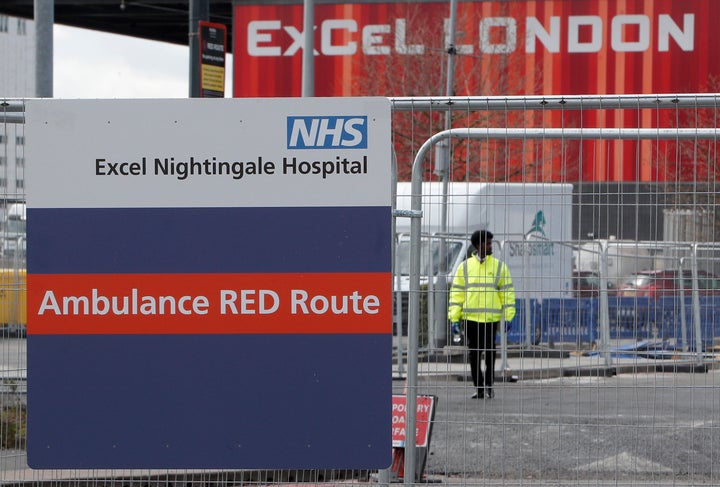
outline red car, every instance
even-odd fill
[[[572,277],[573,289],[575,297],[598,297],[600,293],[600,277],[595,271],[573,271]],[[614,294],[615,289],[610,281],[608,281],[607,286],[608,294]]]
[[[681,294],[688,295],[692,294],[692,276],[690,270],[682,270],[682,276],[679,270],[653,270],[639,272],[628,279],[618,288],[617,295],[621,297],[632,297],[636,296],[647,297],[655,297],[676,296]],[[704,271],[698,271],[698,289],[701,294],[720,294],[720,278]]]

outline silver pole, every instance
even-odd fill
[[[391,230],[393,241],[393,245],[391,255],[393,271],[395,275],[395,309],[394,320],[396,327],[397,371],[398,377],[401,378],[405,374],[403,360],[404,349],[402,341],[402,297],[400,271],[396,250],[399,242],[396,235],[396,220],[397,216],[395,213],[397,206],[397,162],[396,151],[392,147],[392,162],[391,195],[391,199],[393,215],[391,222]]]
[[[314,0],[304,0],[303,27],[303,38],[304,42],[303,47],[302,70],[302,97],[310,97],[314,96]]]
[[[420,254],[421,222],[420,217],[412,217],[411,222],[410,268],[409,277],[408,331],[408,343],[407,362],[408,366],[406,402],[406,429],[404,479],[406,486],[415,483],[416,446],[417,398],[419,324],[420,270],[421,258]],[[413,163],[411,185],[411,214],[422,215],[422,161],[427,153],[438,139],[434,137],[424,143],[419,150]]]
[[[548,139],[571,140],[595,139],[602,140],[653,140],[657,139],[668,140],[700,140],[715,139],[720,137],[720,129],[714,128],[681,129],[659,128],[644,129],[632,128],[493,128],[457,128],[439,132],[432,136],[430,140],[442,140],[446,138],[466,138],[471,139],[494,138],[503,138],[517,140],[539,140]]]
[[[547,129],[531,130],[525,129],[458,128],[443,131],[435,134],[426,140],[419,149],[413,162],[411,185],[411,213],[416,216],[411,219],[410,270],[408,324],[408,360],[406,414],[406,430],[412,438],[409,442],[406,433],[405,456],[405,484],[414,483],[415,471],[415,455],[416,449],[414,432],[416,431],[418,363],[420,271],[420,250],[422,203],[422,164],[428,152],[440,141],[454,137],[474,139],[493,138],[615,138],[639,139],[648,138],[660,138],[665,129]],[[672,137],[676,139],[699,139],[720,137],[720,129],[674,129],[667,133],[667,137]],[[601,329],[606,365],[612,365],[609,350],[609,322],[601,323]],[[601,254],[603,270],[602,275],[607,275],[607,254],[604,248]],[[573,130],[573,137],[567,137],[567,130]],[[604,314],[604,321],[608,321],[608,315]]]
[[[503,377],[505,381],[509,375],[510,368],[508,360],[507,339],[507,333],[505,327],[506,323],[503,312],[499,325],[500,331],[500,345],[501,367]],[[502,256],[502,260],[506,262],[505,244],[504,240],[499,243],[500,256]],[[489,372],[494,374],[494,370]]]
[[[454,89],[454,58],[457,53],[455,43],[456,36],[457,12],[457,0],[450,0],[450,13],[448,42],[447,50],[448,56],[447,67],[446,88],[445,93],[447,97],[452,97]],[[450,128],[450,123],[446,118],[446,128]]]
[[[686,314],[685,295],[684,281],[685,257],[680,257],[679,262],[680,307],[681,336],[683,344],[682,349],[683,352],[688,352],[689,348],[688,339],[688,334]],[[692,263],[691,266],[691,279],[694,279],[692,272]]]
[[[525,311],[525,326],[526,338],[525,342],[528,349],[534,344],[532,343],[534,336],[531,319],[531,307],[530,298],[531,294],[528,289],[524,289],[524,296],[523,296]],[[529,263],[529,252],[527,251],[528,247],[526,246],[527,236],[523,242],[523,266],[524,268],[523,273],[527,273],[530,268]]]
[[[440,230],[443,235],[447,234],[448,206],[448,196],[451,159],[450,155],[451,151],[450,140],[445,140],[437,146],[436,168],[435,173],[441,177],[442,183],[441,213]],[[455,44],[457,17],[457,0],[450,0],[450,15],[447,52],[448,54],[445,96],[452,97],[454,88],[454,60],[456,52]],[[440,344],[436,332],[442,329],[444,337],[447,333],[445,306],[437,306],[438,312],[429,313],[429,322],[438,326],[429,326],[429,337],[431,341],[430,346],[437,348]],[[446,292],[448,285],[447,277],[446,246],[446,239],[442,237],[439,243],[439,251],[440,259],[435,289],[441,292],[440,298],[447,300]],[[445,129],[449,130],[452,125],[452,113],[448,111],[445,115]],[[429,297],[435,294],[428,293]]]
[[[54,0],[34,0],[35,39],[36,45],[35,75],[36,77],[36,96],[42,98],[53,98],[53,36],[54,14]]]
[[[702,338],[702,330],[699,299],[698,278],[697,253],[697,244],[693,244],[691,248],[691,264],[692,286],[692,297],[693,323],[694,327],[697,364],[700,365],[703,363]],[[682,273],[680,278],[682,281]],[[684,301],[684,296],[682,298]]]
[[[600,334],[602,342],[601,348],[601,352],[605,359],[605,365],[608,367],[612,365],[612,358],[609,350],[610,344],[609,318],[608,313],[602,311],[609,309],[607,289],[607,282],[606,277],[608,274],[608,253],[609,249],[607,244],[599,243],[600,247],[600,269],[601,283],[599,297],[599,306],[601,311],[599,316]]]

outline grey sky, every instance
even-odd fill
[[[187,46],[182,46],[56,25],[54,29],[54,73],[53,94],[55,98],[183,98],[188,96],[189,59]],[[231,74],[232,56],[228,55],[226,62],[226,97],[231,96]]]

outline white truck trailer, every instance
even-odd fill
[[[494,255],[506,262],[512,275],[517,299],[523,300],[570,296],[572,289],[572,249],[570,245],[572,216],[572,185],[551,183],[494,183],[456,182],[447,184],[447,197],[443,197],[443,183],[429,182],[422,185],[421,256],[421,286],[426,286],[434,298],[427,301],[427,317],[429,338],[434,345],[444,344],[447,337],[446,311],[448,286],[457,268],[472,249],[469,240],[475,230],[489,229],[495,236]],[[407,324],[407,292],[409,285],[410,241],[410,218],[396,218],[396,232],[398,243],[395,258],[395,288],[403,303],[401,317],[404,332]],[[411,182],[402,182],[397,185],[396,210],[411,210]],[[447,211],[446,225],[443,233],[442,211]]]

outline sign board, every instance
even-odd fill
[[[417,396],[416,431],[416,447],[427,447],[429,443],[431,427],[434,414],[435,400],[434,396]],[[406,441],[406,395],[393,395],[392,400],[392,447],[405,447]]]
[[[227,50],[226,33],[226,27],[221,24],[212,23],[204,21],[198,21],[200,56],[200,97],[224,97],[225,87],[225,55]]]
[[[432,430],[437,396],[416,396],[416,447],[415,451],[416,459],[414,481],[421,481],[424,473]],[[405,477],[406,420],[407,413],[406,404],[406,395],[393,395],[392,404],[393,417],[392,417],[393,459],[389,470],[392,481],[396,481]]]
[[[28,427],[28,464],[34,468],[386,468],[390,462],[392,323],[390,152],[390,106],[387,99],[195,99],[183,100],[28,100],[26,110],[28,205],[28,401],[32,414]]]

